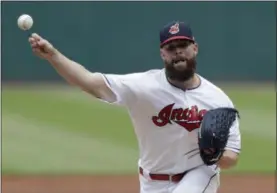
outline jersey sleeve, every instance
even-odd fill
[[[239,120],[239,116],[237,116],[237,117],[230,129],[230,132],[226,147],[225,146],[226,151],[227,149],[233,151],[237,153],[240,153],[241,149],[241,137]],[[231,100],[229,98],[228,106],[232,108],[234,108],[234,106]]]
[[[241,136],[239,128],[239,119],[237,118],[234,123],[230,129],[230,133],[228,141],[225,149],[227,149],[233,151],[237,153],[240,153],[241,149]]]
[[[130,106],[130,104],[132,104],[136,102],[137,94],[136,96],[139,85],[138,84],[140,74],[135,73],[131,74],[122,75],[112,74],[100,74],[102,75],[107,86],[111,89],[112,93],[116,96],[115,100],[110,99],[115,97],[109,96],[105,96],[105,98],[101,99],[101,100],[105,102],[122,106]]]

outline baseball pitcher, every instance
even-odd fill
[[[107,103],[120,105],[127,108],[134,127],[139,146],[138,172],[140,185],[140,193],[216,193],[220,184],[219,175],[221,169],[226,169],[236,166],[241,146],[241,140],[239,128],[239,115],[230,98],[218,87],[196,72],[196,59],[198,52],[198,46],[189,25],[183,22],[173,21],[163,27],[160,31],[160,55],[164,65],[161,69],[154,69],[144,72],[133,73],[122,75],[91,72],[76,62],[69,59],[59,51],[49,42],[37,34],[32,34],[29,41],[33,51],[36,55],[48,61],[64,79],[102,101]]]

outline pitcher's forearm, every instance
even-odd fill
[[[80,64],[70,59],[65,56],[60,52],[50,43],[34,32],[29,39],[33,52],[38,56],[43,59],[45,59],[51,64],[61,77],[63,77],[67,82],[80,88],[95,97],[103,99],[108,101],[114,101],[116,97],[115,95],[107,84],[102,74],[100,73],[93,73],[88,70]]]
[[[107,87],[104,81],[102,76],[98,73],[93,73],[88,70],[80,64],[68,58],[58,51],[56,50],[55,52],[48,60],[56,70],[65,80],[71,84],[80,88],[81,89],[97,98],[104,98],[107,96],[112,96],[114,95],[111,90]]]
[[[58,51],[57,50],[53,56],[49,59],[48,60],[60,75],[67,81],[71,84],[84,88],[85,87],[87,87],[88,81],[89,81],[88,76],[91,76],[91,72],[90,72],[81,65],[74,61],[69,59]]]
[[[238,154],[230,150],[226,150],[223,155],[219,161],[219,163],[218,163],[220,167],[220,168],[224,169],[228,169],[233,167],[236,166],[236,165],[238,161]]]

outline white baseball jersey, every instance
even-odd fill
[[[139,146],[139,165],[146,171],[152,173],[173,174],[180,173],[203,164],[199,152],[197,141],[197,132],[204,114],[210,109],[220,107],[233,107],[232,101],[229,98],[223,91],[200,75],[201,83],[197,88],[185,91],[174,86],[169,83],[166,78],[164,69],[159,69],[139,73],[135,73],[123,75],[107,74],[102,74],[107,84],[116,96],[116,100],[112,103],[124,106],[127,108],[134,127],[135,133],[137,137]],[[238,120],[236,120],[231,129],[229,140],[226,147],[236,152],[240,151],[241,144],[239,126]],[[110,101],[108,97],[103,101]]]

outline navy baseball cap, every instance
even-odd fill
[[[172,40],[180,39],[184,39],[193,41],[194,43],[194,38],[192,32],[192,31],[189,25],[183,22],[176,21],[172,21],[163,27],[160,31],[160,47],[161,47],[168,42]]]

